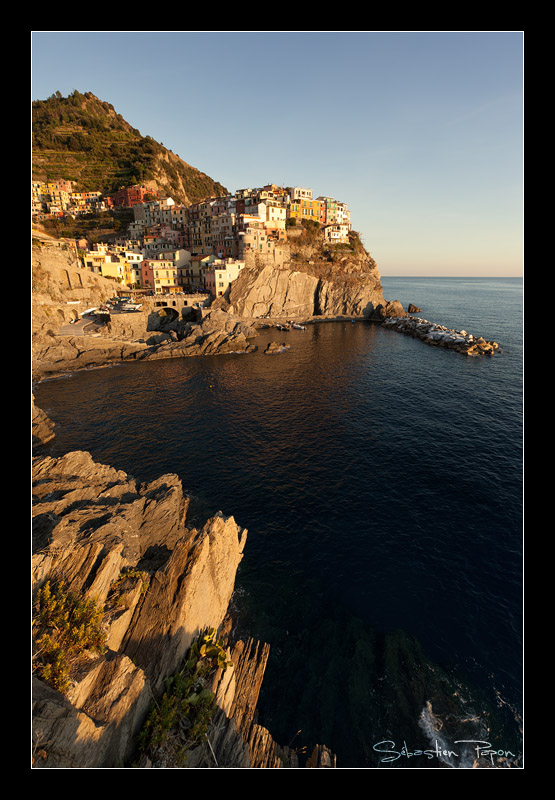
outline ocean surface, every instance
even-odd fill
[[[257,353],[117,365],[44,382],[34,388],[36,402],[56,424],[56,437],[47,449],[51,456],[78,449],[145,482],[170,471],[182,477],[184,490],[193,496],[192,515],[200,521],[219,509],[249,531],[234,598],[237,633],[270,642],[271,653],[259,704],[259,723],[269,728],[276,741],[298,750],[301,761],[316,743],[327,745],[337,756],[338,768],[522,767],[522,675],[523,285],[517,278],[382,278],[385,298],[419,306],[419,317],[500,342],[500,354],[472,359],[367,322],[326,322],[293,332],[262,331]],[[288,341],[291,349],[271,357],[262,351],[269,340]]]

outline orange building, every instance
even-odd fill
[[[287,217],[302,220],[312,220],[320,223],[324,222],[323,215],[324,208],[319,200],[303,198],[296,198],[289,204],[287,212]]]

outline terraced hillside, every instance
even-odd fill
[[[77,182],[76,191],[99,191],[109,195],[121,187],[141,183],[148,183],[179,202],[188,205],[210,196],[226,194],[227,189],[204,173],[187,163],[149,136],[144,136],[118,113],[111,104],[100,100],[90,92],[83,94],[75,90],[69,97],[63,97],[59,92],[44,100],[34,101],[32,105],[33,181],[52,181],[60,178]]]

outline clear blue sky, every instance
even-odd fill
[[[89,91],[110,104],[131,124],[231,190],[272,183],[304,186],[349,204],[353,224],[384,275],[450,275],[521,276],[523,267],[523,34],[519,32],[234,32],[32,31],[32,99],[45,99],[55,92]]]

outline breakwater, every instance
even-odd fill
[[[382,323],[384,327],[391,328],[404,334],[412,336],[432,345],[440,346],[455,350],[469,356],[474,357],[484,355],[493,355],[499,351],[499,344],[495,341],[487,341],[483,337],[470,334],[466,330],[457,331],[421,318],[411,317],[395,317],[386,319]]]

